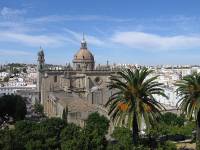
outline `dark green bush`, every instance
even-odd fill
[[[174,143],[170,141],[165,141],[167,142],[161,143],[159,144],[158,149],[159,150],[177,150],[176,145],[175,143],[174,145]]]

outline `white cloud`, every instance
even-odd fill
[[[37,23],[52,22],[69,21],[106,21],[111,22],[109,21],[116,22],[123,22],[132,21],[132,19],[126,18],[128,19],[120,18],[116,18],[108,16],[92,15],[50,15],[48,16],[44,16],[36,18],[31,18],[33,19],[29,20],[30,22]]]
[[[1,16],[5,17],[9,17],[21,15],[26,13],[27,12],[23,9],[19,10],[21,9],[14,9],[6,7],[3,7],[0,12]]]
[[[155,50],[153,51],[162,50],[172,50],[185,49],[196,48],[200,48],[200,36],[189,36],[185,35],[169,36],[162,36],[155,34],[146,33],[142,32],[116,32],[110,39],[111,41],[115,43],[121,44],[128,47],[141,49],[148,50]]]
[[[85,37],[86,41],[90,44],[97,45],[95,46],[100,46],[105,45],[104,41],[99,39],[100,38],[98,38],[94,36],[88,35],[86,33]],[[74,31],[67,29],[64,30],[69,33],[71,33],[69,34],[73,36],[73,39],[74,37],[76,41],[81,41],[83,37],[83,33],[74,32]]]
[[[0,56],[25,56],[34,55],[32,53],[25,51],[16,50],[12,50],[8,49],[10,50],[6,49],[0,49]]]
[[[55,35],[33,35],[22,33],[8,32],[4,32],[0,31],[0,41],[9,42],[21,43],[25,45],[36,46],[41,46],[52,47],[56,47],[64,44],[64,42],[71,40],[66,38],[66,37]]]

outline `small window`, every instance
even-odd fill
[[[57,76],[54,76],[54,82],[57,82]]]

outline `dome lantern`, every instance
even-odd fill
[[[87,49],[87,43],[84,36],[84,32],[83,34],[83,38],[81,42],[81,49]]]

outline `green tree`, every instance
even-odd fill
[[[80,139],[77,139],[77,137],[80,137],[81,132],[81,128],[77,126],[74,124],[69,124],[62,130],[61,135],[61,149],[69,149],[67,150],[75,149],[79,149],[80,145],[79,144]]]
[[[6,68],[0,68],[0,72],[6,72],[7,71]]]
[[[177,116],[179,115],[170,112],[166,112],[168,113],[165,113],[161,116],[160,121],[168,125],[177,126],[181,127],[182,126],[183,126],[185,121],[186,121],[183,115]]]
[[[41,122],[25,121],[20,121],[15,124],[15,128],[16,136],[18,139],[18,141],[22,142],[26,149],[34,150],[35,149],[40,149],[44,150],[49,149],[49,150],[60,149],[61,139],[61,135],[60,137],[61,132],[67,125],[64,121],[58,118],[50,118],[52,119],[47,119]]]
[[[25,68],[22,69],[23,73],[27,73],[27,69]]]
[[[17,73],[18,75],[19,71],[17,68],[13,68],[13,72],[12,73],[16,75]]]
[[[25,150],[25,148],[23,144],[18,138],[17,134],[16,134],[15,130],[3,129],[5,130],[0,130],[0,149],[3,150]]]
[[[46,131],[42,130],[41,126],[40,128],[40,123],[38,123],[30,121],[23,120],[21,121],[16,122],[15,126],[15,130],[14,131],[19,142],[21,142],[23,146],[27,148],[27,149],[31,149],[33,142],[34,141],[38,140],[43,141],[45,140],[43,139],[49,137],[47,136],[46,135]]]
[[[106,145],[105,135],[107,134],[109,126],[109,120],[104,116],[102,116],[98,113],[96,112],[89,115],[87,121],[86,119],[86,124],[83,130],[83,131],[85,138],[86,143],[88,143],[88,149],[103,149]]]
[[[55,135],[59,138],[60,134],[62,129],[67,125],[65,121],[59,118],[49,118],[51,119],[47,119],[41,122],[40,125],[46,130],[47,130],[48,137],[51,137]]]
[[[39,140],[34,140],[30,139],[29,142],[28,140],[25,146],[26,150],[45,150],[45,148],[42,142],[40,141],[42,140],[37,139]]]
[[[3,82],[8,82],[10,78],[9,77],[5,77],[3,80]]]
[[[68,115],[68,107],[67,107],[63,110],[62,119],[65,120],[67,123],[67,121],[68,117],[67,119]]]
[[[195,73],[186,76],[181,80],[176,83],[177,87],[178,85],[177,92],[180,99],[178,103],[179,107],[182,111],[183,113],[187,115],[187,117],[191,119],[194,115],[194,118],[196,122],[197,133],[196,136],[196,149],[199,150],[200,150],[200,74],[199,73]]]
[[[109,121],[105,118],[96,113],[90,115],[87,121],[88,123],[88,127],[86,124],[85,128],[81,128],[76,125],[71,123],[67,124],[64,120],[57,118],[53,118],[44,120],[40,122],[28,121],[29,120],[16,121],[14,130],[3,129],[5,130],[0,130],[0,149],[5,150],[15,149],[18,150],[33,150],[37,149],[38,150],[47,150],[64,149],[75,150],[79,149],[83,150],[94,149],[106,149],[105,140],[105,135],[107,132]],[[92,127],[92,129],[88,128]]]
[[[34,109],[36,113],[42,116],[44,116],[44,109],[43,105],[39,104],[41,103],[36,102],[34,105]]]
[[[13,118],[15,121],[22,120],[24,119],[27,112],[26,107],[25,99],[18,95],[6,95],[1,97],[0,98],[0,116],[1,118],[5,118],[6,114],[7,115],[11,117],[13,117]]]
[[[119,125],[125,125],[130,128],[132,128],[132,133],[133,143],[137,144],[139,136],[139,132],[141,125],[142,119],[144,119],[147,128],[149,129],[153,123],[161,115],[160,110],[164,108],[159,102],[157,102],[154,96],[159,95],[166,97],[164,90],[160,87],[164,84],[159,83],[156,81],[158,76],[151,77],[152,70],[148,70],[146,67],[141,69],[136,69],[133,71],[129,69],[125,69],[122,71],[118,72],[117,76],[112,76],[109,88],[117,91],[113,94],[112,94],[106,105],[109,109],[109,114],[112,120]]]
[[[160,121],[155,123],[150,130],[150,135],[155,138],[158,138],[159,136],[168,135],[175,135],[173,136],[179,135],[188,136],[192,136],[192,132],[194,129],[194,127],[195,123],[190,121],[189,123],[183,115],[181,115],[179,116],[170,112],[166,112],[168,113],[164,113],[160,118]]]
[[[87,120],[86,121],[85,129],[89,132],[92,132],[97,129],[98,131],[98,135],[103,136],[105,136],[107,134],[109,125],[109,121],[105,116],[101,116],[98,112],[95,112],[89,115]]]
[[[116,127],[113,132],[112,135],[113,138],[116,139],[121,147],[121,148],[129,150],[127,149],[131,149],[132,146],[133,148],[131,137],[131,133],[130,129],[123,127]]]

